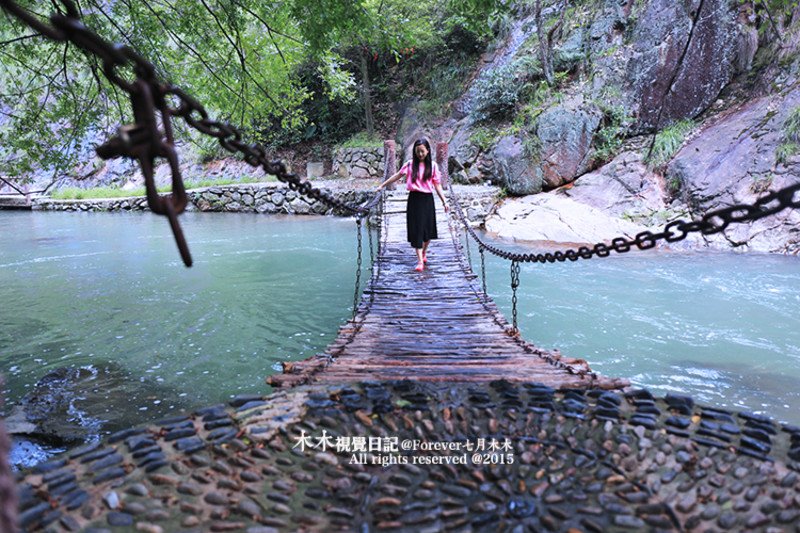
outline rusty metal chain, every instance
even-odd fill
[[[518,261],[512,259],[510,270],[511,278],[512,300],[513,329],[515,333],[519,332],[517,316],[518,315],[517,306],[518,301],[517,294],[517,289],[520,285],[520,281],[519,277],[520,273],[520,265]]]
[[[481,266],[482,288],[483,294],[485,299],[487,296],[486,276],[485,253],[485,247],[482,245],[480,245],[479,248],[481,260]]]
[[[787,208],[800,208],[800,182],[769,194],[759,199],[752,204],[740,204],[711,211],[700,218],[689,222],[676,220],[666,224],[661,232],[654,233],[649,231],[641,232],[632,239],[621,237],[614,238],[610,244],[598,243],[591,247],[587,246],[550,253],[533,253],[523,254],[501,249],[483,241],[470,226],[463,212],[452,187],[450,188],[453,205],[458,216],[468,232],[477,243],[493,254],[508,260],[520,262],[535,262],[548,263],[569,261],[609,256],[611,252],[624,253],[636,248],[643,250],[654,248],[660,240],[672,243],[685,239],[690,233],[698,232],[706,236],[721,232],[732,223],[740,223],[757,220],[777,213]]]
[[[362,217],[356,217],[357,229],[357,262],[354,297],[353,302],[353,320],[356,317],[358,308],[362,265]]]
[[[470,250],[470,242],[469,235],[465,228],[464,236],[466,251],[467,261],[471,266],[472,262]]]
[[[155,66],[128,47],[109,43],[85,26],[75,5],[71,0],[59,0],[67,14],[55,14],[50,17],[50,26],[11,0],[0,0],[1,7],[38,33],[54,41],[68,41],[100,59],[103,72],[110,82],[130,95],[135,124],[120,127],[118,134],[96,150],[103,160],[123,156],[138,160],[144,176],[148,205],[152,212],[168,217],[184,263],[191,267],[192,260],[177,218],[189,203],[179,168],[170,117],[179,117],[199,132],[217,138],[221,146],[232,153],[241,153],[247,163],[254,167],[260,167],[305,196],[325,203],[332,207],[358,214],[367,214],[381,197],[380,192],[365,206],[354,205],[337,199],[287,171],[284,163],[269,160],[263,147],[242,142],[242,133],[232,125],[212,120],[203,106],[181,89],[165,85],[158,79]],[[172,174],[172,194],[165,196],[158,195],[154,177],[155,158],[165,158],[169,162]],[[134,81],[125,80],[119,72],[130,67],[135,75]],[[176,99],[180,105],[171,108],[169,102]],[[158,127],[159,119],[164,133]]]

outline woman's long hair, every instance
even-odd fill
[[[424,183],[430,180],[432,175],[432,158],[430,145],[427,139],[421,138],[416,140],[412,148],[412,183],[416,183],[418,181],[419,171],[419,166],[420,162],[417,158],[416,151],[417,146],[424,145],[427,149],[427,154],[423,162],[425,166],[422,181]]]

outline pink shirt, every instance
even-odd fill
[[[425,165],[420,162],[419,169],[419,178],[415,183],[411,178],[413,168],[413,164],[411,160],[408,160],[400,170],[400,172],[406,174],[406,183],[408,191],[414,191],[426,193],[433,193],[436,185],[441,183],[441,179],[439,170],[437,164],[433,161],[432,168],[431,179],[426,182],[422,181],[422,176],[424,176]]]

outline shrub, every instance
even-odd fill
[[[782,144],[778,146],[775,152],[775,156],[777,164],[785,164],[791,158],[798,153],[798,145],[792,142],[788,142]]]
[[[529,80],[533,74],[538,72],[538,63],[533,57],[523,57],[511,63],[484,73],[475,83],[472,90],[472,107],[470,111],[474,119],[478,122],[507,118],[514,110],[516,106],[530,86]]]
[[[792,157],[800,151],[800,106],[791,111],[789,115],[785,120],[783,126],[783,143],[779,145],[775,152],[775,156],[777,164],[784,164]]]
[[[480,150],[485,152],[492,148],[495,142],[495,130],[484,127],[476,127],[472,132],[469,139],[470,143],[478,147]]]
[[[791,111],[784,123],[783,128],[783,132],[784,136],[788,141],[796,144],[800,144],[800,106]]]
[[[595,156],[601,160],[606,161],[614,157],[622,145],[627,135],[632,120],[627,110],[622,105],[612,106],[599,105],[604,115],[601,127],[595,132],[595,143],[596,149]]]
[[[650,169],[660,167],[673,158],[682,145],[688,135],[694,127],[694,123],[689,119],[685,119],[674,123],[665,128],[656,135],[651,149],[646,161]]]

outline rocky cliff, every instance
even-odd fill
[[[435,127],[420,125],[409,129],[450,141],[451,174],[465,181],[491,181],[503,187],[510,196],[487,222],[487,229],[508,238],[591,244],[621,235],[629,236],[679,217],[688,220],[715,209],[753,201],[767,193],[800,181],[798,150],[800,107],[798,45],[798,13],[763,20],[744,3],[710,0],[679,3],[656,0],[645,2],[606,2],[601,9],[577,11],[571,23],[566,25],[553,46],[555,65],[563,74],[558,86],[534,94],[545,101],[535,104],[517,101],[516,117],[495,123],[479,122],[474,113]],[[787,210],[754,223],[734,224],[715,237],[694,239],[695,244],[730,249],[791,253],[800,252],[800,213]],[[517,57],[537,54],[535,38],[517,52]],[[543,84],[534,72],[533,83]],[[485,70],[501,68],[487,63]],[[486,143],[487,127],[493,139]]]

